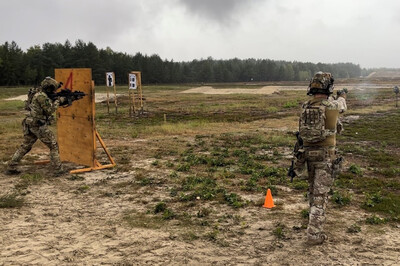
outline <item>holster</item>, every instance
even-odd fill
[[[46,120],[39,119],[32,117],[29,116],[25,118],[22,123],[23,123],[23,126],[34,127],[38,127],[42,126],[46,124]]]

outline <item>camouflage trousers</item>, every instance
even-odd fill
[[[310,209],[309,216],[309,221],[307,229],[307,235],[308,239],[320,239],[323,235],[323,229],[326,219],[325,214],[328,201],[328,194],[333,184],[334,178],[334,167],[333,163],[335,159],[335,148],[327,148],[321,147],[319,148],[313,148],[305,149],[305,160],[307,164],[309,188],[308,193]]]
[[[57,142],[55,137],[53,133],[46,124],[29,123],[25,118],[22,123],[24,135],[24,139],[21,145],[14,154],[11,159],[8,163],[8,169],[15,169],[25,154],[29,152],[34,144],[38,139],[46,145],[50,150],[50,157],[52,168],[56,170],[61,168],[61,163],[59,155],[59,150]]]

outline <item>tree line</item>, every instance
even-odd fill
[[[138,52],[134,55],[114,51],[110,48],[99,49],[91,42],[86,43],[80,39],[73,45],[67,40],[64,44],[58,43],[46,43],[42,45],[35,45],[24,51],[13,41],[0,45],[0,86],[36,85],[47,76],[54,76],[54,68],[91,68],[95,84],[101,85],[105,84],[105,72],[114,72],[116,77],[116,84],[127,84],[129,71],[141,71],[143,84],[172,83],[193,83],[271,81],[300,81],[309,80],[315,72],[320,71],[331,72],[335,78],[353,78],[366,74],[366,70],[353,63],[337,63],[333,64],[293,62],[264,59],[241,59],[217,60],[210,57],[206,59],[194,60],[187,62],[175,62],[171,60],[162,60],[159,55],[155,54],[148,56]]]

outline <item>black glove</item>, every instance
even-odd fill
[[[337,97],[342,97],[346,99],[346,96],[348,92],[347,88],[343,88],[342,90],[338,90],[337,93]]]
[[[345,94],[349,93],[348,92],[347,88],[343,88],[342,90],[338,90],[337,93],[338,96]]]

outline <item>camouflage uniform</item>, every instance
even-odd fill
[[[303,109],[307,106],[311,106],[315,107],[324,106],[325,112],[325,121],[326,137],[324,140],[316,142],[308,142],[303,140],[303,146],[296,156],[295,171],[298,176],[302,171],[305,165],[307,165],[309,189],[308,192],[310,211],[307,232],[308,243],[313,244],[321,244],[327,238],[323,231],[323,226],[325,222],[325,215],[328,198],[328,193],[333,184],[335,171],[337,171],[338,166],[334,163],[336,158],[336,135],[341,129],[338,125],[338,119],[339,113],[344,113],[347,109],[346,102],[344,94],[335,99],[327,94],[325,98],[315,97],[311,100],[303,104]]]
[[[52,167],[56,172],[62,172],[62,166],[59,155],[58,145],[55,137],[52,131],[48,127],[48,126],[53,118],[53,114],[60,104],[60,100],[58,99],[53,102],[46,93],[52,92],[59,87],[59,83],[53,79],[47,77],[41,84],[34,94],[30,102],[27,103],[26,110],[27,110],[25,119],[22,122],[24,138],[22,145],[17,150],[8,163],[8,173],[18,173],[17,166],[23,156],[29,152],[34,144],[38,139],[44,143],[50,150],[50,156]]]

